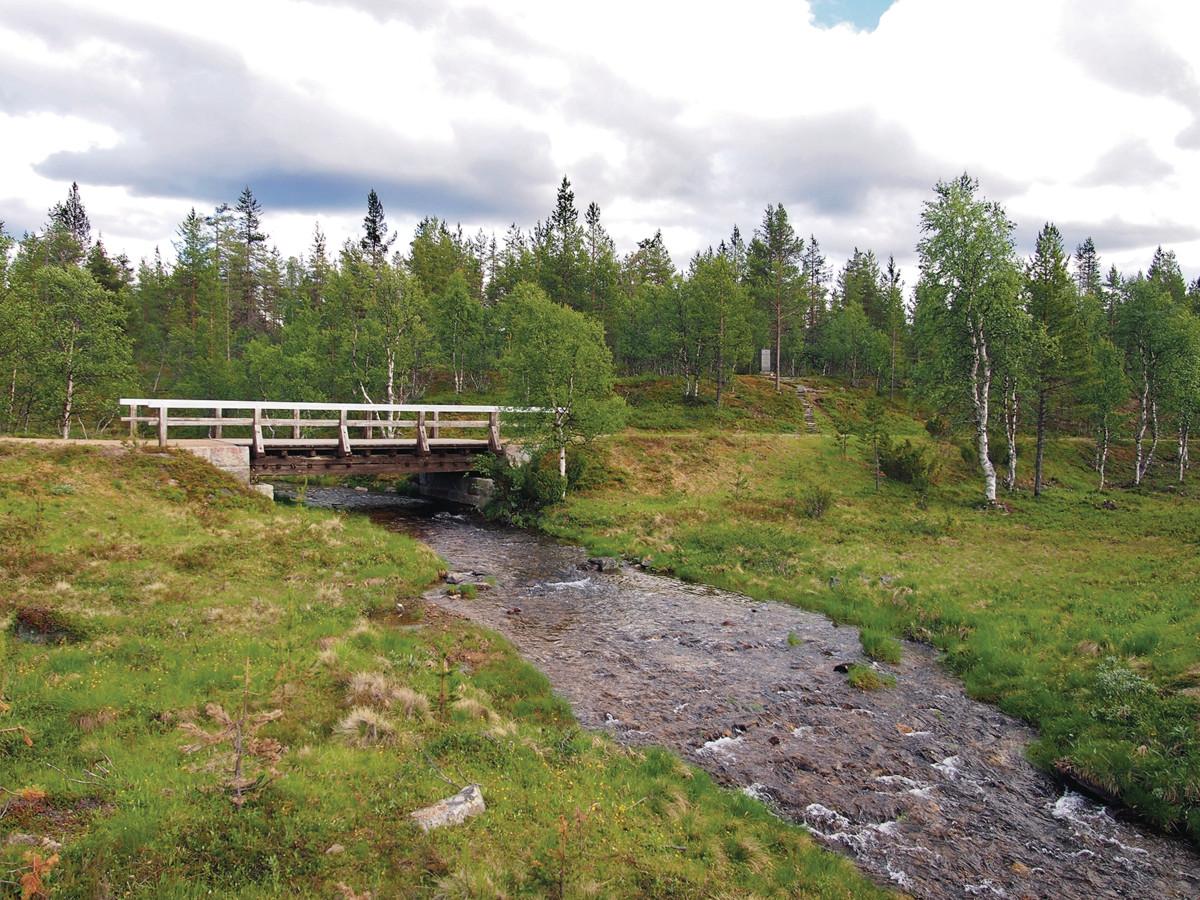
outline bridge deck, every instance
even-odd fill
[[[248,448],[250,471],[275,474],[371,472],[380,474],[471,471],[479,454],[502,452],[501,415],[544,413],[538,409],[518,409],[476,405],[340,404],[167,399],[122,399],[130,414],[121,419],[129,424],[131,437],[138,437],[140,426],[153,426],[160,446],[180,446],[205,440],[228,447]]]

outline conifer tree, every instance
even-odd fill
[[[1075,288],[1067,269],[1067,261],[1061,234],[1054,224],[1046,223],[1038,236],[1034,256],[1025,270],[1026,309],[1035,327],[1031,347],[1032,378],[1036,397],[1036,448],[1034,482],[1034,495],[1039,496],[1043,489],[1044,450],[1048,418],[1057,402],[1060,391],[1070,380],[1074,373],[1078,344],[1075,328],[1079,321]]]
[[[1078,293],[1082,296],[1100,296],[1102,285],[1099,259],[1093,239],[1088,236],[1077,248],[1075,252],[1075,259],[1076,271],[1075,276]]]
[[[826,283],[830,276],[827,262],[814,235],[811,235],[803,254],[802,267],[803,282],[806,294],[805,327],[811,333],[816,330],[825,311]]]
[[[380,265],[396,238],[394,234],[389,236],[383,205],[374,189],[370,189],[367,199],[367,212],[363,221],[364,235],[360,242],[360,246],[376,266]]]
[[[256,330],[266,322],[265,311],[262,306],[260,277],[266,240],[266,236],[261,230],[262,207],[254,196],[250,187],[246,186],[239,196],[235,209],[237,246],[232,261],[231,277],[238,304],[233,318],[235,326]]]
[[[760,304],[766,309],[771,321],[771,330],[774,347],[774,379],[776,391],[780,390],[783,342],[785,334],[797,312],[801,284],[800,264],[804,246],[803,240],[797,237],[783,205],[767,205],[762,222],[751,243],[748,254],[750,278],[753,291]]]
[[[89,218],[81,198],[79,187],[76,182],[72,182],[65,201],[55,204],[49,211],[51,221],[73,237],[81,252],[85,251],[91,243],[91,228]]]

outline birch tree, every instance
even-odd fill
[[[537,285],[521,284],[508,300],[507,324],[512,336],[501,363],[508,376],[510,398],[515,405],[544,409],[543,415],[520,416],[522,423],[542,445],[556,451],[565,493],[566,449],[573,442],[619,428],[623,423],[623,401],[613,395],[613,370],[611,353],[605,343],[602,326],[592,317],[550,300]]]
[[[117,387],[132,374],[130,341],[124,330],[125,309],[85,271],[74,267],[47,266],[36,271],[29,287],[34,298],[32,327],[35,344],[30,348],[30,361],[41,374],[41,382],[56,400],[58,429],[64,440],[70,437],[72,419],[87,400],[110,400],[108,386]]]
[[[1175,345],[1177,333],[1172,326],[1172,319],[1176,311],[1174,300],[1162,287],[1145,278],[1139,278],[1129,285],[1128,296],[1116,311],[1116,334],[1126,356],[1126,364],[1137,395],[1138,412],[1134,435],[1135,460],[1134,485],[1140,486],[1153,464],[1160,436],[1159,415],[1163,376]]]
[[[921,218],[922,237],[918,246],[923,291],[919,292],[923,302],[936,305],[938,314],[929,317],[941,331],[939,346],[958,387],[969,398],[978,459],[983,478],[985,502],[995,504],[997,479],[989,448],[990,408],[995,361],[992,341],[997,325],[1010,317],[1017,302],[1017,282],[1012,239],[1013,226],[1001,205],[978,197],[978,182],[965,174],[956,179],[935,185],[935,198],[925,203]]]

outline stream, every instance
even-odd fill
[[[1031,728],[985,704],[967,698],[960,683],[940,667],[933,648],[905,641],[899,665],[873,664],[862,654],[857,630],[783,603],[767,603],[627,567],[608,574],[588,569],[586,552],[539,535],[489,524],[476,517],[393,496],[329,487],[307,491],[309,505],[369,511],[378,523],[420,539],[442,556],[453,570],[487,574],[496,584],[472,600],[450,595],[443,586],[426,593],[427,601],[500,632],[545,673],[585,726],[606,731],[625,745],[665,745],[727,785],[759,797],[783,818],[804,824],[824,845],[847,854],[874,877],[919,897],[1192,898],[1200,897],[1200,856],[1186,842],[1152,833],[1082,795],[1064,790],[1025,760],[1024,748],[1036,736]],[[843,666],[858,662],[895,675],[896,686],[866,693],[849,685]]]

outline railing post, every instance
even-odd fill
[[[167,445],[168,431],[168,409],[165,404],[158,407],[158,442],[160,447],[164,449]]]
[[[135,404],[129,404],[130,424],[130,440],[136,440],[138,432],[137,425],[138,425],[137,420],[139,407]]]
[[[417,453],[421,456],[425,456],[429,454],[429,446],[426,428],[426,414],[424,410],[420,410],[417,415]]]
[[[295,408],[293,411],[293,415],[292,438],[298,441],[301,437],[301,428],[300,424],[301,412],[299,408]]]
[[[436,439],[440,438],[440,416],[439,411],[433,411],[432,437]]]
[[[346,408],[342,407],[339,412],[339,436],[338,455],[344,457],[350,455],[351,451],[347,422],[348,417]]]
[[[253,453],[256,458],[263,456],[264,452],[262,428],[262,408],[257,406],[253,410]]]
[[[223,435],[223,426],[219,423],[212,428],[212,434],[214,439],[222,439]],[[223,419],[223,407],[215,407],[213,411],[213,417],[216,419]]]
[[[365,430],[366,438],[369,440],[373,438],[374,434],[374,429],[372,425],[368,425]],[[372,409],[367,412],[367,420],[370,422],[375,420],[375,413]]]
[[[494,453],[501,452],[499,412],[494,410],[489,413],[489,450]]]

